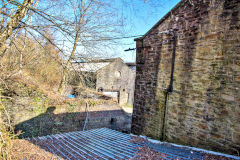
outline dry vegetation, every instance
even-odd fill
[[[12,145],[13,147],[12,140],[16,138],[18,134],[14,133],[14,129],[12,124],[11,119],[5,106],[5,103],[10,97],[3,96],[2,94],[2,90],[0,87],[0,159],[12,159]]]
[[[35,78],[34,79],[40,84],[38,85],[47,85],[50,87],[57,87],[56,84],[59,84],[61,78],[62,68],[61,60],[59,57],[59,52],[54,46],[47,42],[43,43],[45,45],[43,46],[41,45],[34,40],[28,37],[20,36],[18,36],[15,41],[15,45],[11,47],[11,49],[7,51],[3,57],[1,59],[1,63],[7,71],[11,71],[11,73],[24,73],[24,75],[28,75]],[[26,42],[26,44],[23,43]]]
[[[12,149],[12,151],[14,154],[12,155],[13,159],[18,160],[24,160],[22,159],[31,160],[58,160],[63,158],[57,157],[51,153],[46,151],[40,147],[26,140],[21,140],[17,139],[19,140],[15,140],[12,142],[14,145]]]
[[[15,40],[15,44],[1,57],[0,62],[0,159],[24,159],[24,157],[28,159],[47,159],[56,158],[51,154],[45,153],[43,149],[41,149],[26,141],[21,140],[17,140],[17,138],[20,133],[14,133],[14,128],[12,122],[11,117],[8,113],[9,106],[15,105],[15,98],[23,96],[22,93],[26,92],[30,99],[34,99],[37,98],[30,94],[33,92],[39,93],[45,96],[48,104],[42,104],[46,109],[49,105],[70,107],[73,104],[84,104],[87,100],[91,106],[93,106],[105,103],[112,103],[111,99],[102,95],[96,93],[94,90],[85,88],[80,81],[79,76],[75,79],[77,73],[71,72],[72,76],[73,75],[69,81],[70,85],[74,80],[74,84],[77,90],[83,99],[67,99],[58,92],[57,91],[62,75],[62,60],[59,56],[59,51],[51,44],[40,39],[38,41],[42,43],[39,43],[35,40],[20,34]],[[36,97],[42,99],[42,101],[46,101],[41,97]],[[50,33],[48,37],[51,37]]]
[[[47,159],[56,158],[50,153],[45,153],[43,149],[40,149],[29,142],[17,139],[20,133],[14,133],[14,128],[12,122],[12,117],[8,114],[8,110],[11,106],[16,105],[16,98],[26,97],[26,96],[30,98],[29,105],[34,102],[35,98],[39,98],[40,105],[42,105],[43,111],[50,106],[63,107],[71,109],[71,106],[79,105],[85,106],[86,100],[93,110],[95,105],[115,103],[110,99],[100,94],[97,94],[94,90],[81,87],[78,87],[78,91],[81,92],[82,99],[68,99],[49,87],[55,85],[47,84],[43,83],[38,77],[30,74],[25,70],[20,74],[14,70],[10,71],[6,69],[7,65],[2,65],[1,71],[0,88],[0,159],[23,159],[23,157],[30,159]],[[86,108],[82,107],[82,112],[84,112]],[[74,112],[73,110],[69,110],[69,112]],[[42,95],[37,97],[36,95]],[[27,77],[26,73],[29,74]],[[40,70],[42,68],[37,68]]]
[[[11,151],[12,147],[12,139],[15,137],[12,129],[11,125],[9,125],[8,120],[6,123],[1,117],[0,119],[0,159],[11,159],[10,154],[11,156],[12,149]],[[1,110],[0,116],[2,116],[2,114],[5,114],[5,108],[1,103],[0,106],[0,112]]]
[[[70,105],[73,103],[83,103],[87,101],[93,106],[98,104],[107,103],[114,103],[107,97],[95,93],[90,89],[85,88],[90,82],[94,81],[94,77],[90,79],[70,71],[70,65],[73,59],[87,55],[88,59],[97,55],[105,56],[107,50],[112,43],[117,44],[116,37],[122,36],[123,26],[124,22],[121,16],[115,7],[114,1],[108,0],[103,1],[99,0],[80,1],[70,0],[48,0],[39,2],[39,0],[23,0],[19,1],[5,0],[1,0],[0,7],[0,128],[0,159],[22,159],[21,155],[13,155],[13,141],[17,136],[14,132],[11,117],[8,113],[8,108],[14,105],[16,96],[18,99],[26,92],[27,98],[32,99],[36,98],[29,94],[29,90],[35,94],[41,93],[48,101],[42,104],[45,110],[49,104],[60,105]],[[77,89],[77,91],[84,100],[77,100],[80,102],[72,102],[76,100],[67,100],[60,93],[72,82]],[[30,159],[37,159],[37,153],[30,156]],[[23,152],[18,148],[14,148],[14,152]],[[20,141],[15,141],[16,144],[23,143]],[[42,158],[49,159],[50,155]],[[69,41],[67,45],[62,41]],[[70,12],[61,13],[66,10]],[[30,153],[33,150],[26,150]],[[65,48],[69,49],[63,50]]]

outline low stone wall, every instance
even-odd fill
[[[7,85],[0,83],[0,94],[9,98],[1,98],[1,104],[6,108],[7,114],[0,114],[0,118],[7,122],[11,122],[15,128],[15,132],[22,131],[21,137],[32,137],[74,131],[82,131],[87,114],[86,109],[86,100],[89,104],[88,121],[87,120],[86,130],[105,127],[115,129],[120,131],[129,132],[131,125],[131,115],[123,111],[116,102],[107,99],[103,96],[94,96],[91,94],[93,98],[87,98],[83,99],[79,98],[69,99],[59,95],[55,95],[54,92],[48,92],[49,97],[41,91],[37,86],[23,83],[17,79],[8,79]],[[88,94],[83,88],[81,94]],[[6,86],[10,86],[7,89]]]
[[[12,112],[13,118],[14,116],[15,130],[16,132],[21,131],[22,133],[20,136],[21,138],[26,137],[44,136],[45,135],[60,133],[74,131],[79,131],[83,130],[83,128],[87,114],[85,105],[81,106],[64,106],[50,107],[46,108],[46,110],[39,114],[33,111],[26,109],[18,110],[18,112]],[[86,130],[105,127],[125,132],[130,132],[131,122],[131,116],[123,111],[120,107],[112,105],[98,105],[91,107],[88,113],[88,118],[85,129]]]

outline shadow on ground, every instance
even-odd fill
[[[87,114],[87,112],[75,112],[58,114],[54,114],[55,107],[49,107],[46,112],[26,121],[20,123],[15,126],[15,132],[21,131],[22,133],[19,138],[35,137],[38,136],[43,136],[53,134],[83,130],[83,128]],[[131,122],[131,116],[122,110],[118,110],[96,111],[92,111],[88,113],[88,120],[86,124],[85,130],[105,127],[125,132],[130,132]]]

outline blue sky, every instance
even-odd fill
[[[130,36],[139,35],[143,35],[166,14],[181,0],[144,0],[147,1],[141,0],[129,0],[130,3],[125,6],[121,6],[123,7],[122,9],[127,17],[126,34]],[[118,48],[113,54],[114,57],[121,57],[124,61],[128,62],[132,62],[135,61],[135,56],[136,52],[132,51],[124,52],[125,49],[131,48],[135,48],[135,43],[134,38],[131,38],[122,40],[122,44],[120,44]]]
[[[124,17],[125,21],[124,22],[124,36],[132,36],[143,35],[150,29],[181,0],[112,0],[108,0],[114,3],[117,10],[118,17]],[[127,39],[123,39],[118,41],[118,43],[109,45],[109,49],[104,47],[98,52],[102,52],[103,58],[116,57],[120,57],[126,62],[135,62],[136,52],[132,51],[125,52],[124,50],[130,48],[135,48],[135,43],[134,38],[129,38]],[[73,10],[66,10],[70,8],[62,6],[64,8],[53,10],[52,11],[50,6],[48,5],[53,5],[52,2],[57,2],[59,5],[60,3],[54,0],[52,1],[46,0],[42,0],[41,6],[44,8],[50,8],[48,14],[56,14],[58,11],[57,15],[72,15],[67,12],[71,11]],[[69,52],[70,53],[72,45],[69,41],[62,36],[55,33],[58,40],[60,40],[59,44],[56,44],[61,48],[61,46],[68,46],[63,49],[67,51],[65,53],[67,56]],[[41,20],[35,19],[37,23],[41,24]],[[79,53],[83,52],[78,47]],[[61,43],[65,42],[65,44]]]
[[[119,34],[120,37],[124,36],[125,37],[143,35],[149,30],[166,14],[181,0],[105,0],[111,2],[114,7],[112,8],[116,14],[117,17],[112,17],[108,20],[119,20],[123,19],[124,26],[120,28],[121,32],[123,31],[123,35]],[[90,49],[87,53],[83,46],[77,47],[77,52],[82,54],[84,56],[100,58],[109,58],[118,57],[122,58],[126,62],[135,62],[136,52],[135,50],[126,52],[123,50],[130,48],[136,48],[134,38],[129,38],[127,39],[117,40],[117,43],[110,43],[105,46],[100,44],[98,46],[94,45],[93,51]],[[70,16],[67,18],[71,19],[72,12],[72,8],[62,5],[63,9],[51,10],[49,14],[54,14],[58,11],[57,15],[61,15],[61,14]],[[67,58],[69,52],[70,54],[72,47],[72,43],[63,37],[64,36],[59,35],[58,37],[62,43],[62,39],[66,40],[65,45],[60,43],[59,46],[63,46]],[[48,4],[53,1],[46,0],[42,0],[44,3],[43,4],[44,7],[49,7],[44,5],[44,4]]]
[[[120,37],[125,36],[123,37],[143,35],[150,29],[166,14],[181,0],[108,0],[115,6],[112,9],[116,12],[117,18],[113,17],[109,18],[114,21],[115,20],[120,20],[123,16],[124,22],[124,26],[119,30],[123,30],[123,35],[119,34]],[[100,48],[96,45],[91,45],[94,46],[93,51],[90,48],[88,52],[81,46],[77,47],[77,51],[80,56],[85,56],[99,58],[109,58],[118,57],[122,58],[126,62],[135,62],[136,51],[130,51],[126,52],[123,50],[130,48],[135,48],[135,43],[134,38],[129,38],[127,39],[117,40],[117,43],[110,43],[105,46],[100,44]],[[71,15],[72,15],[73,10],[64,4],[60,5],[57,1],[42,0],[42,8],[50,8],[47,14],[65,15],[64,18],[72,19]],[[62,48],[67,59],[71,51],[73,44],[67,39],[63,35],[55,33],[55,38],[57,39],[59,48]],[[63,8],[56,8],[56,10],[52,9],[49,5],[55,5],[50,2],[56,2]],[[40,23],[39,19],[35,20]]]

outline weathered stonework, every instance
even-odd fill
[[[118,58],[115,59],[115,60],[106,66],[97,71],[96,89],[99,91],[99,90],[108,91],[114,91],[118,92],[119,96],[119,104],[122,105],[127,104],[131,105],[133,104],[134,92],[135,78],[136,74],[134,70],[130,69],[123,61],[122,59]]]
[[[44,110],[44,112],[40,114],[33,111],[30,111],[25,108],[11,114],[15,117],[13,118],[15,125],[15,132],[21,131],[22,133],[19,137],[31,137],[42,136],[59,133],[70,132],[75,131],[79,131],[83,130],[87,114],[85,110],[87,108],[83,105],[79,106],[66,106],[50,107]],[[129,132],[131,124],[131,116],[123,111],[121,108],[115,105],[98,105],[96,106],[90,106],[90,109],[88,113],[88,118],[87,122],[85,126],[85,130],[100,128],[109,128],[125,132]]]
[[[239,154],[240,148],[240,4],[239,0],[203,0],[193,1],[183,0],[170,12],[161,20],[146,34],[141,38],[137,39],[137,67],[135,89],[135,98],[132,122],[132,132],[136,134],[143,134],[154,138],[176,143],[198,147],[233,154]],[[173,36],[172,32],[169,34],[160,33],[167,30],[175,30],[177,39],[175,64],[173,78],[173,92],[169,93],[166,105],[166,117],[164,122],[164,111],[166,96],[166,89],[169,84],[171,75],[172,55],[174,47]],[[165,125],[165,129],[163,131],[163,125]]]

